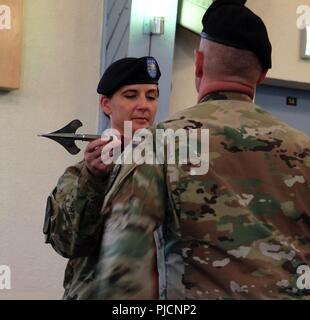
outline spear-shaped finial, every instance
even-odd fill
[[[76,119],[72,121],[69,124],[62,128],[54,132],[47,134],[42,134],[37,136],[44,137],[46,137],[51,139],[57,142],[63,146],[70,154],[74,155],[78,153],[79,153],[80,149],[76,146],[75,141],[75,140],[86,141],[91,141],[97,139],[101,137],[100,135],[88,134],[77,134],[75,133],[77,129],[83,126],[82,122],[80,120]]]

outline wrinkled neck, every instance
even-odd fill
[[[255,93],[255,87],[248,84],[240,83],[241,82],[225,81],[209,81],[203,84],[201,84],[199,89],[198,96],[198,101],[199,101],[208,94],[213,92],[222,91],[227,91],[238,92],[243,93],[251,97],[251,99],[254,99]]]

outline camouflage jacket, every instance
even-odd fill
[[[106,187],[108,181],[109,175],[99,180],[89,174],[84,162],[83,161],[74,166],[67,168],[65,172],[60,178],[55,189],[52,192],[47,201],[46,214],[44,226],[44,233],[46,237],[46,243],[50,243],[58,253],[67,258],[74,258],[89,255],[95,248],[101,235],[102,221],[102,217],[100,211],[103,201],[103,197]]]
[[[46,243],[50,243],[55,250],[64,257],[69,258],[64,281],[65,293],[64,297],[67,298],[67,292],[71,292],[76,276],[78,279],[78,284],[85,277],[89,278],[95,266],[91,265],[88,269],[89,260],[93,261],[98,251],[98,246],[102,234],[103,220],[100,214],[105,192],[108,186],[110,175],[98,179],[89,174],[84,162],[84,160],[76,165],[68,168],[60,178],[55,188],[47,200],[46,212],[43,232],[46,238]]]
[[[104,177],[97,179],[90,175],[85,165],[84,160],[76,165],[68,168],[60,178],[56,186],[48,198],[47,203],[43,233],[44,232],[46,239],[46,243],[50,243],[57,253],[64,257],[69,259],[65,272],[64,283],[63,283],[65,291],[62,298],[67,300],[78,299],[102,299],[103,297],[98,294],[98,281],[100,274],[97,272],[103,262],[100,250],[100,244],[104,227],[104,221],[105,217],[100,213],[105,195],[111,186],[118,172],[118,167],[114,172],[110,172]],[[157,295],[153,292],[158,289],[155,280],[156,274],[154,258],[154,245],[152,248],[152,257],[150,267],[150,274],[146,277],[154,280],[148,282],[147,289],[133,294],[130,291],[128,296],[123,290],[115,290],[115,293],[106,296],[105,299],[130,298],[137,299],[152,298]]]
[[[105,219],[104,230],[100,246],[100,262],[96,270],[97,276],[93,283],[95,290],[95,299],[142,297],[149,292],[152,249],[152,240],[155,233],[160,299],[298,299],[309,298],[310,291],[298,271],[299,266],[310,267],[310,138],[277,119],[256,105],[244,94],[219,92],[207,96],[203,102],[178,114],[156,127],[162,129],[209,129],[210,136],[209,171],[202,175],[190,175],[191,164],[176,165],[172,164],[135,164],[122,166],[113,186],[106,195],[101,213]]]
[[[298,267],[310,265],[310,138],[273,117],[254,104],[248,96],[236,93],[216,93],[206,97],[203,102],[178,114],[157,126],[157,129],[210,129],[209,171],[202,175],[191,175],[192,164],[175,165],[166,163],[150,165],[144,164],[116,166],[113,174],[117,176],[112,187],[107,190],[99,216],[101,228],[99,239],[95,236],[96,250],[87,256],[70,260],[66,274],[66,299],[151,299],[154,288],[153,276],[154,238],[156,245],[157,265],[159,276],[159,294],[161,299],[296,299],[309,297],[309,291],[298,284]],[[93,223],[85,234],[85,238],[93,237],[91,231],[98,230]],[[55,235],[62,229],[61,223],[54,223],[53,231]],[[98,213],[95,209],[92,214],[98,217]],[[68,232],[70,241],[75,238]]]

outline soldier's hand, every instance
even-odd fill
[[[90,173],[97,177],[104,176],[112,169],[113,165],[113,163],[111,164],[107,164],[103,163],[102,158],[102,151],[103,147],[110,143],[115,143],[110,139],[104,140],[101,138],[95,140],[90,142],[87,146],[85,150],[84,155],[86,166]]]

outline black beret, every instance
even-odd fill
[[[135,58],[130,57],[121,59],[116,61],[109,66],[104,73],[98,85],[97,91],[99,94],[106,95],[112,94],[116,91],[121,87],[125,85],[136,84],[158,84],[158,81],[161,75],[160,69],[156,60],[152,57],[146,56],[147,57]]]
[[[252,51],[258,57],[263,69],[270,69],[272,65],[271,56],[272,48],[266,27],[262,19],[255,14],[245,6],[246,0],[215,0],[206,11],[202,19],[203,29],[200,37],[222,44],[240,49]]]

